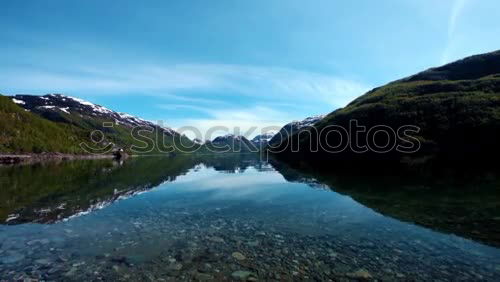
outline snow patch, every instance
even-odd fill
[[[52,109],[56,108],[56,106],[50,105],[47,105],[43,106],[39,106],[38,108],[48,109]]]
[[[69,109],[69,107],[64,107],[66,108],[60,108],[58,109],[68,114],[70,114]]]
[[[98,105],[92,103],[79,98],[69,96],[65,96],[61,95],[61,96],[64,102],[66,98],[67,99],[70,99],[79,103],[82,105],[88,106],[91,107],[94,112],[97,112],[102,114],[106,114],[113,113],[113,111],[102,106]]]
[[[17,214],[10,214],[12,215],[8,215],[7,220],[6,218],[5,222],[8,222],[18,218],[20,216]]]
[[[295,125],[296,125],[298,129],[300,129],[307,126],[311,126],[313,125],[320,120],[324,118],[324,115],[317,115],[319,116],[315,116],[309,117],[301,121],[295,121],[291,123]]]
[[[13,98],[12,97],[12,101],[17,104],[23,105],[26,103],[22,100],[20,100]]]

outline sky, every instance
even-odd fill
[[[259,128],[247,135],[254,136],[263,128],[281,126],[288,122],[333,111],[373,88],[420,71],[471,55],[500,49],[500,3],[496,0],[361,0],[349,1],[315,0],[308,1],[294,0],[216,0],[149,1],[49,0],[0,1],[0,93],[6,95],[60,93],[85,99],[117,111],[129,113],[152,121],[160,121],[193,137],[186,126],[198,128],[203,138],[210,127],[223,126],[232,131],[237,127],[242,134],[254,127]]]

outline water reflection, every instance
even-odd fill
[[[327,173],[319,172],[307,167],[303,167],[299,170],[295,169],[284,163],[273,161],[273,165],[287,180],[306,183],[314,186],[320,183],[327,186],[335,192],[349,196],[356,201],[380,213],[403,221],[415,223],[438,231],[451,233],[495,246],[500,246],[500,180],[500,173],[496,171],[479,171],[470,169],[432,168],[418,171],[410,170],[388,171],[360,169],[355,171],[335,171]]]
[[[498,245],[498,181],[495,174],[468,176],[464,174],[443,176],[420,173],[412,177],[343,172],[320,173],[302,168],[298,170],[278,161],[262,162],[254,155],[180,156],[172,158],[132,158],[120,165],[111,161],[84,161],[17,167],[0,167],[2,182],[0,216],[7,225],[0,226],[0,277],[11,279],[32,278],[54,280],[139,279],[192,280],[217,280],[226,279],[253,280],[368,279],[405,280],[414,278],[451,280],[459,276],[466,280],[493,280],[500,275],[500,250],[447,234],[451,233],[494,246]],[[19,224],[29,222],[53,224]],[[424,228],[406,222],[416,223]]]
[[[0,167],[0,179],[2,179],[2,188],[0,192],[0,221],[10,224],[16,224],[29,222],[46,223],[52,223],[80,213],[86,213],[103,207],[119,199],[154,188],[164,182],[174,181],[176,177],[185,173],[193,166],[193,162],[186,158],[134,158],[124,163],[117,162],[110,160],[93,160],[71,161],[59,163],[47,163],[31,165],[11,166]]]

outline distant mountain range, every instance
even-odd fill
[[[284,139],[276,147],[277,156],[291,160],[344,165],[348,162],[356,163],[374,161],[417,163],[424,163],[430,160],[442,160],[458,162],[468,162],[474,159],[480,163],[487,159],[496,162],[500,156],[500,93],[500,50],[467,58],[437,68],[433,68],[374,89],[359,97],[343,108],[334,111],[315,124],[313,130],[319,132],[328,127],[341,127],[349,131],[351,121],[357,121],[359,126],[365,126],[365,131],[356,136],[349,132],[347,137],[336,134],[321,135],[315,134],[305,134],[297,138],[290,135],[286,141],[297,142],[298,149],[294,152]],[[320,144],[332,146],[338,145],[342,150],[328,150],[323,147],[313,150],[310,144]],[[375,135],[371,128],[382,129],[390,133]],[[401,128],[414,129],[402,133]],[[363,153],[358,148],[369,148]],[[386,148],[373,149],[385,144]]]
[[[229,134],[223,136],[219,136],[210,141],[204,143],[204,145],[212,151],[219,152],[225,151],[230,152],[256,152],[265,149],[267,146],[279,144],[282,140],[287,138],[291,134],[297,133],[312,126],[317,122],[321,120],[324,116],[312,116],[314,117],[309,117],[301,121],[294,121],[287,124],[281,128],[279,132],[270,132],[257,135],[250,140],[244,136]],[[196,142],[201,144],[201,141],[195,141]]]
[[[223,136],[219,136],[215,138],[211,141],[204,144],[204,146],[212,152],[218,152],[239,153],[243,153],[254,152],[258,151],[253,143],[244,136],[235,135],[231,134],[228,134]]]
[[[0,96],[0,126],[2,130],[0,137],[0,152],[15,153],[35,153],[50,152],[73,153],[89,153],[80,146],[81,142],[88,144],[97,153],[100,149],[105,150],[122,148],[129,151],[133,145],[138,153],[151,153],[166,152],[174,143],[188,146],[194,146],[192,141],[188,138],[167,127],[150,122],[128,114],[116,112],[99,105],[73,97],[57,94],[50,94],[42,96],[28,95]],[[95,129],[103,132],[103,136],[90,136]],[[133,128],[144,129],[140,133],[132,130]],[[100,141],[95,145],[91,140]],[[163,140],[163,142],[153,142],[151,141]],[[164,147],[159,148],[159,144]]]

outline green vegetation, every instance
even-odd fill
[[[143,128],[139,134],[130,127],[115,123],[113,119],[107,119],[86,115],[60,113],[56,113],[57,117],[51,117],[51,119],[67,124],[82,130],[87,133],[85,138],[88,144],[90,140],[90,133],[95,130],[101,130],[105,135],[102,143],[103,147],[108,143],[112,143],[119,148],[123,148],[130,153],[147,154],[169,153],[175,142],[175,148],[184,148],[184,151],[189,151],[189,148],[196,145],[188,138],[177,134],[172,135],[166,134],[158,128]],[[106,124],[112,124],[112,127],[105,127]],[[131,149],[133,145],[135,149],[133,152]]]
[[[12,102],[9,98],[0,95],[0,152],[13,153],[31,153],[52,152],[75,153],[83,153],[78,144],[83,141],[85,132],[70,125],[56,123],[49,121],[23,109]]]
[[[177,176],[185,173],[195,165],[195,160],[187,156],[179,156],[174,158],[162,157],[142,157],[132,158],[121,164],[111,160],[84,160],[70,161],[58,163],[52,162],[34,165],[12,166],[0,166],[0,221],[4,222],[10,214],[19,214],[20,218],[15,221],[17,223],[34,221],[45,222],[52,222],[86,210],[95,205],[109,203],[121,196],[150,189],[159,185],[165,181],[173,181]],[[58,208],[63,204],[65,208]]]
[[[113,143],[116,148],[123,148],[130,153],[149,154],[168,153],[173,148],[183,148],[183,152],[198,146],[189,139],[176,133],[172,134],[167,134],[162,130],[156,127],[151,130],[143,130],[139,133],[133,132],[131,127],[117,124],[111,119],[105,119],[94,116],[60,112],[35,113],[28,111],[12,102],[10,98],[0,95],[0,153],[32,153],[55,152],[74,154],[83,154],[87,153],[79,144],[84,143],[88,144],[95,148],[109,148],[108,144]],[[104,139],[98,144],[94,144],[91,139],[91,133],[95,130],[99,130],[104,133]],[[136,150],[132,153],[131,146],[135,146]],[[104,124],[112,124],[112,127],[105,127]],[[100,153],[98,149],[91,152]]]
[[[357,120],[361,126],[366,126],[368,129],[376,125],[385,125],[396,131],[400,126],[411,125],[420,127],[420,132],[412,135],[420,141],[422,147],[415,153],[399,153],[394,150],[390,153],[380,154],[370,152],[357,154],[348,149],[341,153],[331,154],[320,151],[314,154],[309,148],[309,144],[320,141],[324,144],[340,144],[338,135],[325,137],[310,137],[305,134],[299,137],[291,136],[298,139],[300,152],[293,154],[288,148],[282,155],[287,157],[299,159],[331,160],[335,159],[348,161],[365,160],[393,160],[402,161],[409,158],[414,159],[429,157],[461,161],[488,157],[495,160],[500,154],[500,75],[500,51],[475,56],[441,67],[428,70],[408,78],[393,82],[385,86],[374,89],[356,99],[344,108],[334,111],[316,124],[315,128],[319,131],[330,125],[338,125],[348,129],[350,120]],[[361,134],[356,140],[350,139],[351,144],[356,141],[361,145],[366,144],[366,135]],[[384,143],[385,139],[379,139],[377,143]]]

